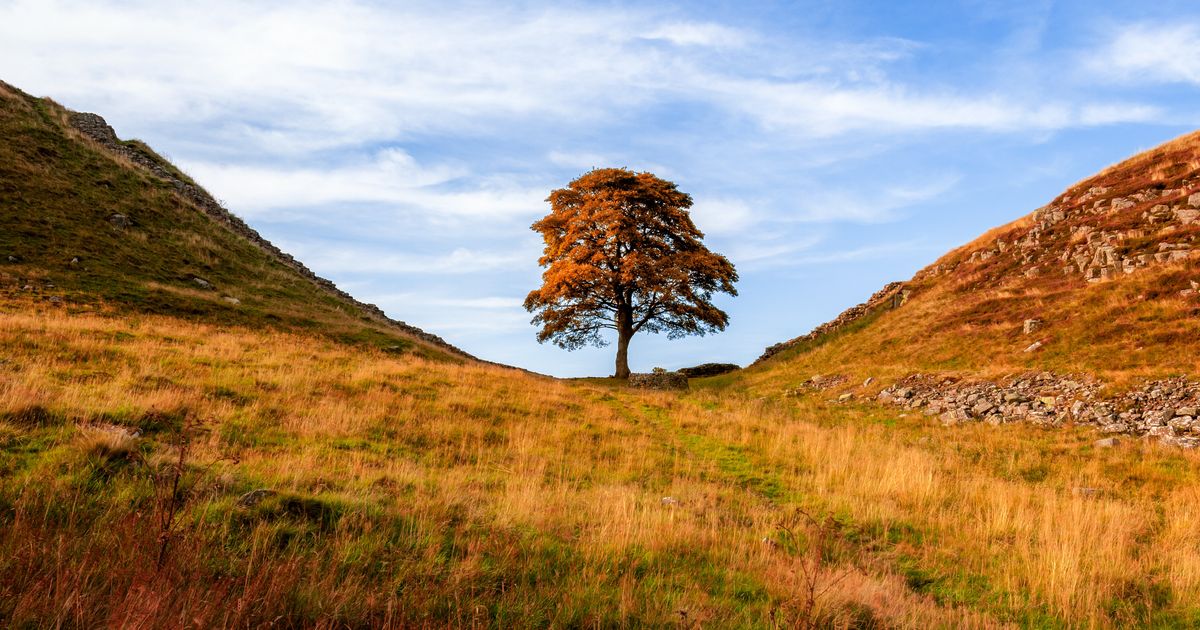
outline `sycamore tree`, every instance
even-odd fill
[[[523,306],[536,315],[531,322],[540,326],[538,342],[550,341],[569,351],[588,345],[607,346],[606,331],[614,331],[617,343],[615,376],[628,378],[628,345],[636,332],[666,333],[670,339],[724,330],[729,316],[711,303],[715,292],[736,296],[737,272],[728,259],[707,249],[702,243],[703,235],[688,215],[693,200],[673,184],[650,173],[611,168],[592,170],[550,194],[551,212],[531,227],[542,236],[546,246],[538,264],[545,268],[542,287],[528,293]]]

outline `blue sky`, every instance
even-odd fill
[[[710,247],[729,256],[741,272],[740,297],[720,301],[732,317],[726,333],[700,338],[634,337],[630,360],[634,371],[715,361],[750,362],[768,345],[804,333],[892,280],[905,279],[944,252],[1042,205],[1067,186],[1135,152],[1195,129],[1200,121],[1200,10],[1194,3],[1012,2],[726,2],[692,3],[206,2],[0,1],[0,79],[78,110],[100,112],[123,137],[139,137],[169,156],[268,238],[353,294],[483,357],[561,376],[611,373],[612,347],[568,352],[538,342],[520,301],[538,283],[540,242],[527,226],[547,212],[546,193],[593,167],[624,166],[670,178],[696,199],[693,214]]]

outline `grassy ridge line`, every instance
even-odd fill
[[[130,312],[157,313],[231,325],[264,326],[319,333],[351,343],[416,352],[449,360],[461,360],[468,355],[447,346],[432,343],[366,312],[320,286],[263,248],[199,211],[172,184],[84,137],[67,124],[68,112],[50,100],[32,98],[12,88],[0,88],[0,198],[0,293],[11,299],[31,296]],[[123,228],[109,220],[115,213],[127,216],[130,226]],[[212,288],[202,288],[193,279],[204,278]],[[162,169],[179,172],[163,160]]]

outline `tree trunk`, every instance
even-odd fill
[[[631,373],[628,364],[628,348],[630,340],[633,335],[632,315],[624,312],[619,312],[616,319],[618,336],[616,360],[615,365],[615,378],[627,379]]]

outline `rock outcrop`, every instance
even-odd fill
[[[651,373],[634,373],[629,376],[628,383],[631,387],[646,389],[671,390],[685,390],[689,388],[688,377],[679,372],[656,371]]]
[[[989,267],[996,272],[983,275],[987,284],[998,285],[1015,278],[1030,278],[1054,274],[1096,283],[1127,275],[1152,266],[1184,262],[1200,256],[1200,247],[1195,230],[1200,226],[1200,178],[1183,179],[1169,187],[1161,183],[1119,193],[1111,186],[1092,186],[1084,190],[1070,190],[1050,204],[1035,211],[1027,220],[992,239],[979,242],[958,255],[949,257],[915,275],[914,282],[955,272],[970,274]]]
[[[799,387],[786,390],[785,395],[791,397],[801,396],[810,391],[822,391],[840,386],[849,380],[848,376],[840,374],[835,374],[831,375],[815,375],[801,383]]]
[[[900,381],[878,393],[878,401],[937,416],[945,426],[975,421],[996,424],[1024,422],[1040,425],[1057,426],[1069,423],[1093,425],[1104,433],[1149,436],[1168,444],[1189,448],[1200,446],[1200,384],[1180,377],[1151,381],[1137,389],[1113,396],[1105,396],[1103,384],[1089,377],[1041,372],[1020,375],[1000,382],[959,380],[955,378],[915,374]]]
[[[689,378],[697,378],[721,375],[741,369],[739,365],[728,363],[706,363],[691,367],[681,368],[677,371]]]

